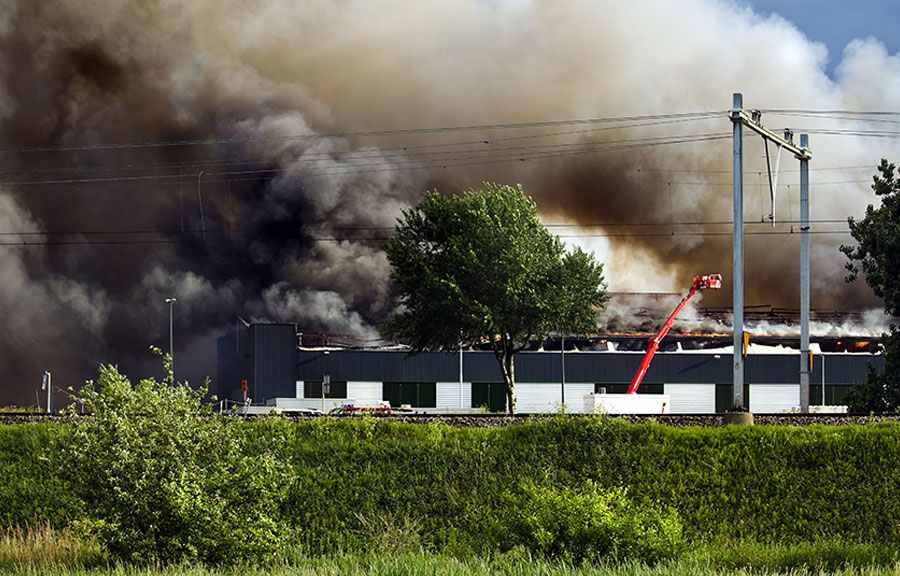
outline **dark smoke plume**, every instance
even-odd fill
[[[524,183],[551,222],[573,224],[567,242],[583,244],[605,260],[612,289],[680,291],[696,272],[730,272],[729,237],[665,235],[673,231],[727,232],[730,213],[728,140],[539,158],[535,152],[626,139],[728,132],[725,118],[613,129],[608,126],[422,135],[362,136],[368,130],[726,109],[733,91],[744,89],[746,102],[762,107],[897,109],[900,65],[875,39],[849,44],[833,81],[824,74],[825,51],[778,17],[763,19],[732,3],[698,0],[659,5],[524,1],[315,2],[213,0],[169,1],[0,0],[0,233],[0,299],[7,336],[0,345],[5,381],[0,402],[30,402],[41,371],[52,369],[61,387],[78,384],[101,362],[114,362],[141,374],[156,369],[146,346],[167,344],[167,297],[175,295],[178,366],[193,380],[213,372],[211,339],[240,317],[299,323],[302,328],[369,342],[378,338],[377,326],[391,311],[389,268],[379,242],[399,214],[432,186],[451,193],[485,179]],[[748,303],[796,306],[797,236],[759,236],[747,241]],[[877,305],[864,287],[843,285],[838,245],[844,237],[815,237],[815,308],[864,308]],[[872,201],[865,184],[828,185],[824,182],[865,181],[872,171],[847,170],[814,175],[813,218],[843,218]],[[868,166],[898,150],[859,139],[813,139],[816,166]],[[747,218],[762,218],[768,211],[757,179],[763,149],[747,139]],[[796,173],[784,173],[777,213],[796,219]],[[729,305],[727,289],[708,302]],[[765,118],[775,128],[797,119]]]

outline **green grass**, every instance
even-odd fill
[[[888,566],[850,567],[831,569],[796,568],[781,570],[740,568],[736,569],[720,568],[695,560],[686,560],[649,567],[639,564],[624,564],[612,566],[573,566],[514,556],[488,560],[471,559],[463,560],[450,557],[419,554],[406,554],[398,556],[344,556],[329,558],[311,559],[289,566],[257,567],[241,567],[222,569],[196,567],[146,568],[115,567],[99,569],[90,569],[30,566],[13,569],[4,573],[32,576],[176,576],[236,576],[240,575],[257,576],[267,575],[280,576],[410,576],[419,575],[442,576],[563,576],[573,574],[577,576],[697,576],[712,574],[725,576],[778,574],[805,575],[819,574],[879,576],[900,574],[900,564]]]
[[[104,561],[104,556],[99,547],[94,543],[78,537],[70,531],[57,531],[45,524],[34,527],[10,529],[0,532],[0,570],[21,569],[28,566],[44,569],[67,569],[75,567],[87,567],[101,565]]]
[[[111,566],[96,545],[82,541],[69,531],[60,531],[44,526],[33,530],[10,530],[0,534],[0,574],[63,576],[176,576],[232,576],[243,575],[310,576],[317,575],[400,576],[426,574],[437,576],[553,576],[571,574],[586,576],[643,576],[719,574],[723,576],[739,575],[796,574],[874,575],[900,574],[900,557],[895,547],[827,542],[792,545],[766,545],[750,543],[701,546],[690,551],[678,560],[663,562],[652,567],[636,562],[602,565],[574,565],[537,558],[521,548],[487,558],[470,556],[460,558],[417,551],[400,551],[391,546],[365,554],[341,554],[319,557],[287,557],[267,566],[218,568],[193,566],[154,567]]]

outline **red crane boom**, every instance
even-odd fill
[[[635,393],[641,384],[662,339],[666,336],[678,314],[697,292],[707,289],[720,289],[722,285],[722,274],[709,274],[707,275],[697,275],[693,277],[691,288],[667,318],[656,335],[649,339],[647,348],[637,371],[633,377],[627,390],[629,394]]]

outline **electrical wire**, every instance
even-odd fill
[[[786,117],[796,117],[846,121],[851,122],[873,123],[896,124],[900,124],[900,120],[892,120],[881,118],[864,117],[840,115],[812,114],[806,113],[781,113],[776,115]]]
[[[332,159],[344,161],[370,157],[379,158],[416,155],[416,150],[430,150],[440,148],[451,148],[465,146],[474,146],[483,150],[485,146],[492,146],[497,143],[587,134],[605,131],[661,126],[703,120],[715,120],[721,118],[715,117],[707,118],[686,118],[649,122],[644,122],[566,131],[550,132],[496,138],[471,140],[443,143],[407,144],[389,147],[363,147],[350,151],[302,152],[303,160],[317,158]],[[214,166],[230,166],[254,164],[272,164],[263,160],[198,160],[189,162],[155,163],[143,169],[178,168],[194,168],[199,169]],[[1,172],[0,174],[8,175],[18,173],[43,173],[63,171],[67,169],[52,168]]]
[[[263,137],[192,139],[113,144],[105,143],[85,145],[65,145],[0,149],[0,153],[22,153],[109,150],[218,145],[226,145],[265,141],[285,141],[289,140],[376,137],[408,135],[426,135],[442,133],[557,127],[555,126],[602,124],[652,120],[713,117],[726,114],[727,110],[702,112],[638,115],[522,122],[477,124],[424,128],[390,129],[353,131],[329,133],[304,133],[275,137],[269,136]]]
[[[173,236],[168,238],[152,239],[105,240],[36,240],[0,241],[0,247],[80,246],[134,246],[176,244],[179,240]],[[673,231],[664,232],[644,232],[557,234],[557,237],[565,239],[594,238],[666,238],[689,237],[732,237],[732,231]],[[391,240],[390,236],[357,235],[335,236],[305,236],[297,235],[296,239],[308,242],[322,243],[331,242],[385,242]],[[744,236],[789,236],[802,234],[799,230],[786,231],[745,231]],[[810,235],[850,235],[850,230],[809,230]]]
[[[900,116],[900,111],[875,111],[853,110],[842,110],[826,109],[822,110],[810,109],[800,109],[764,108],[759,110],[760,112],[779,115],[794,114],[829,115],[843,115],[866,116]]]
[[[307,170],[303,174],[315,176],[326,176],[391,171],[446,169],[444,168],[503,163],[511,163],[624,150],[654,146],[704,142],[728,139],[731,135],[723,133],[709,133],[680,137],[663,137],[632,139],[578,144],[582,149],[566,150],[555,152],[517,154],[496,158],[483,159],[483,156],[452,156],[421,162],[398,163],[388,166],[376,163],[380,168],[368,169],[372,164],[353,165],[349,164],[340,164],[334,170]],[[124,176],[107,176],[84,178],[63,178],[36,180],[0,180],[0,185],[21,186],[76,184],[195,179],[199,174],[191,172]],[[203,174],[203,180],[208,181],[215,178],[252,175],[273,175],[283,172],[283,168],[266,168],[262,169],[226,171]]]
[[[550,222],[541,224],[546,228],[575,228],[579,229],[598,228],[660,227],[681,226],[732,226],[732,220],[708,220],[710,221],[640,222],[605,222],[597,221],[582,223],[568,223]],[[165,230],[147,229],[115,230],[59,230],[43,231],[37,230],[15,231],[0,231],[0,236],[119,236],[173,235]],[[333,226],[329,230],[342,231],[390,232],[396,228],[389,226]],[[809,219],[808,224],[846,224],[848,219]],[[771,222],[763,222],[752,220],[745,220],[744,225],[761,225],[770,226]],[[800,220],[779,220],[777,225],[800,224]],[[179,234],[203,232],[201,228],[189,228]]]

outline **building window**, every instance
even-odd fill
[[[341,382],[331,381],[326,388],[324,398],[330,398],[343,399],[347,398],[347,384],[345,381]],[[304,381],[304,398],[322,398],[322,381]]]
[[[491,412],[504,412],[506,409],[506,404],[505,383],[493,382],[491,383],[472,383],[471,399],[473,408],[483,408]]]
[[[402,405],[407,405],[417,408],[436,408],[436,382],[384,382],[382,399],[388,401],[392,407],[398,407]]]

